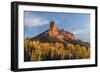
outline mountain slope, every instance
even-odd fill
[[[90,58],[90,44],[89,42],[85,42],[79,39],[76,39],[73,33],[72,33],[68,31],[64,31],[64,29],[59,29],[56,25],[54,21],[52,21],[51,20],[49,29],[43,32],[38,35],[34,36],[36,37],[29,38],[24,40],[24,61],[39,61],[52,60],[71,59],[85,59]]]
[[[57,28],[57,27],[54,21],[53,20],[50,24],[50,25],[49,29],[36,36],[32,38],[29,38],[34,41],[35,39],[35,41],[46,42],[60,42],[67,45],[69,43],[74,45],[79,44],[82,46],[84,46],[88,48],[90,47],[90,44],[87,42],[83,42],[85,41],[75,39],[75,37],[73,33],[66,31],[65,32],[62,28],[61,30]]]

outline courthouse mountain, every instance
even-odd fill
[[[29,39],[34,41],[35,39],[35,41],[46,42],[55,42],[53,43],[58,42],[63,43],[65,45],[71,44],[75,45],[76,44],[80,44],[82,46],[89,48],[90,47],[90,43],[89,42],[85,42],[79,39],[78,40],[76,39],[74,34],[68,31],[64,31],[64,29],[59,29],[56,25],[55,21],[51,21],[50,24],[49,29],[34,37],[33,37]]]

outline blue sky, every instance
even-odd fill
[[[58,28],[61,29],[65,29],[63,30],[71,32],[75,35],[76,39],[78,39],[88,42],[90,41],[90,14],[78,13],[66,13],[50,12],[44,12],[24,11],[24,36],[25,38],[29,37],[33,37],[39,34],[40,33],[41,33],[47,30],[48,28],[49,30],[50,21],[54,20],[55,21]]]

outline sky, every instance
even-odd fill
[[[90,14],[84,13],[69,13],[53,12],[45,12],[29,11],[24,11],[24,38],[28,38],[33,37],[49,29],[50,21],[55,21],[58,28],[60,29],[64,29],[66,31],[72,32],[75,36],[76,39],[78,39],[88,42],[90,42]]]

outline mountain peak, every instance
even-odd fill
[[[49,36],[54,37],[58,35],[58,29],[56,25],[55,21],[51,21],[50,23],[49,32]]]
[[[38,41],[43,43],[48,42],[49,43],[54,42],[52,43],[57,42],[59,42],[65,44],[63,45],[68,45],[68,43],[73,44],[73,45],[80,44],[82,46],[84,46],[88,48],[90,47],[90,43],[82,41],[83,40],[78,40],[76,39],[74,34],[68,31],[66,31],[63,29],[59,29],[56,24],[55,21],[51,21],[50,24],[49,29],[48,29],[45,31],[39,34],[34,37],[30,38],[30,40],[34,41]]]
[[[59,29],[56,25],[55,21],[51,21],[50,24],[49,31],[49,35],[50,37],[54,37],[58,38],[58,39],[63,41],[68,40],[66,41],[70,40],[74,40],[75,38],[73,33],[66,31],[63,30],[65,29]]]

